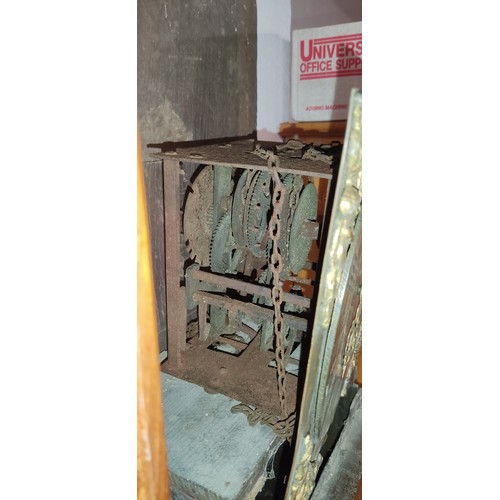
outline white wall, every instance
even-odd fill
[[[278,134],[280,123],[289,121],[290,107],[290,46],[291,4],[290,0],[257,0],[257,136],[259,140],[282,141]]]

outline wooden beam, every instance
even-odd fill
[[[184,299],[184,289],[180,287],[181,274],[180,236],[181,232],[180,207],[180,169],[178,160],[164,159],[165,227],[166,300],[167,308],[167,348],[169,362],[175,367],[181,367],[181,354],[186,345],[186,313]]]

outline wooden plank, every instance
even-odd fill
[[[166,283],[167,327],[167,342],[168,356],[174,367],[179,367],[181,363],[181,352],[185,349],[186,339],[186,312],[182,295],[185,291],[180,287],[181,273],[180,236],[181,232],[180,195],[180,169],[177,160],[164,160],[164,167],[165,221]]]
[[[257,51],[257,9],[255,0],[239,2],[232,0],[192,0],[188,3],[168,0],[164,1],[137,0],[137,63],[138,91],[137,102],[142,141],[144,149],[148,144],[169,141],[197,140],[248,135],[256,129],[257,77],[256,65]]]
[[[260,424],[253,426],[249,425],[246,417],[240,413],[231,413],[231,408],[240,402],[221,394],[209,394],[201,387],[166,374],[162,373],[162,392],[164,413],[168,431],[166,437],[169,454],[169,465],[171,486],[174,497],[210,500],[235,500],[255,498],[252,494],[259,482],[263,482],[266,465],[282,441],[269,427]]]
[[[163,168],[162,161],[159,160],[155,161],[145,161],[143,164],[148,218],[150,239],[152,255],[153,278],[155,293],[156,312],[159,348],[161,353],[167,349],[166,319],[165,258],[164,211],[163,178]]]
[[[138,301],[137,328],[138,332],[137,367],[137,494],[138,500],[164,500],[170,498],[166,451],[164,436],[164,427],[161,400],[160,377],[158,359],[159,353],[157,341],[155,309],[154,305],[151,258],[146,211],[146,205],[143,175],[140,154],[140,147],[138,147],[138,227],[137,231],[138,257],[137,279],[138,285]]]

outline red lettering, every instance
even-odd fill
[[[305,51],[304,46],[305,48],[305,43],[302,39],[300,45],[300,53],[302,61],[307,62],[312,58],[312,40],[309,40],[309,51],[307,56],[305,55]]]
[[[308,64],[310,64],[310,68],[312,72],[322,72],[331,71],[332,69],[332,61],[330,60],[323,60],[321,61],[315,61]]]
[[[305,74],[329,72],[336,70],[348,70],[361,69],[362,63],[362,40],[356,40],[337,43],[324,43],[318,42],[316,44],[314,39],[300,41],[300,55],[302,63],[300,65],[300,73]]]
[[[362,42],[361,40],[357,42],[356,43],[356,48],[355,55],[357,56],[361,56],[362,54]]]
[[[339,70],[343,70],[356,69],[361,68],[362,63],[362,59],[355,57],[357,58],[342,59],[338,59],[336,62],[336,69]]]
[[[346,56],[353,55],[354,57],[354,43],[352,42],[347,42],[346,45]]]

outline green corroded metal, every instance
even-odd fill
[[[233,198],[232,215],[232,227],[235,244],[239,247],[245,247],[245,240],[243,223],[243,219],[245,203],[249,187],[249,182],[252,175],[252,171],[244,170],[241,174],[238,181]]]
[[[312,243],[313,238],[302,231],[303,225],[306,220],[315,220],[317,215],[318,201],[318,196],[314,184],[308,183],[304,188],[299,198],[294,214],[290,230],[289,245],[289,267],[291,272],[296,274],[302,269],[306,262]]]
[[[290,260],[289,256],[290,244],[290,234],[294,215],[297,205],[298,198],[304,184],[302,176],[289,174],[284,177],[283,182],[286,190],[285,199],[281,216],[281,234],[279,242],[279,247],[283,262],[283,270],[280,276],[285,281],[290,273]]]
[[[230,212],[232,197],[231,195],[233,186],[232,175],[231,169],[221,166],[214,166],[213,198],[213,221],[219,221],[225,213]]]

